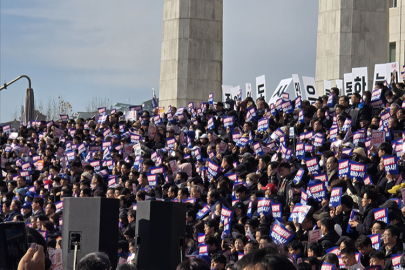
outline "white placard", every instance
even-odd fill
[[[364,91],[368,91],[369,87],[368,86],[368,71],[367,67],[363,67],[359,68],[353,68],[352,71],[352,94],[357,93],[361,95],[362,96],[364,92]]]
[[[287,78],[289,79],[284,79],[280,81],[280,82],[274,91],[269,101],[269,104],[275,103],[279,98],[281,98],[283,93],[288,93],[290,96],[290,100],[294,93],[295,91],[291,84],[292,80],[292,78]]]
[[[295,93],[295,97],[302,96],[302,93],[301,86],[298,74],[292,74],[292,78],[294,86]]]
[[[266,90],[265,75],[261,75],[263,76],[256,77],[256,101],[259,97],[263,97],[265,101],[266,99]]]
[[[352,94],[352,73],[348,73],[344,74],[344,95],[351,96]]]
[[[311,102],[311,103],[316,101],[315,100],[318,98],[318,94],[316,89],[315,78],[313,77],[307,77],[303,76],[302,78],[304,87],[303,92],[304,92],[305,100],[307,100]]]
[[[233,87],[234,86],[226,85],[222,85],[222,100],[224,103],[229,95],[229,98],[232,94],[231,90]]]

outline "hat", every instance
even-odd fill
[[[21,194],[24,198],[26,196],[27,190],[23,188],[18,188],[16,192],[16,194]]]
[[[348,142],[345,143],[341,145],[344,147],[347,148],[354,148],[354,145],[352,143]]]
[[[32,202],[28,202],[24,203],[21,207],[22,208],[28,209],[32,207],[31,204],[32,206]]]
[[[388,201],[384,202],[385,203],[381,205],[380,208],[398,209],[399,209],[399,205],[393,200],[386,200]]]
[[[34,198],[36,194],[34,193],[36,192],[28,191],[25,196],[27,196],[31,198]]]
[[[313,216],[316,220],[321,220],[326,218],[330,218],[330,214],[327,212],[321,212],[317,214],[314,213]]]
[[[92,178],[92,174],[88,172],[84,172],[80,175],[86,179],[84,180],[90,180],[91,182]]]
[[[247,159],[253,157],[251,156],[253,155],[248,152],[245,153],[241,155],[238,155],[239,158]]]
[[[234,208],[236,209],[240,209],[244,210],[245,208],[245,204],[242,202],[238,202],[234,204]]]
[[[248,225],[252,225],[250,226],[256,227],[260,224],[259,223],[258,219],[248,219],[245,224]]]
[[[393,186],[389,191],[388,189],[388,193],[392,194],[396,194],[396,193],[401,191],[401,189],[405,187],[405,183],[401,183],[400,185]]]
[[[367,156],[363,148],[357,147],[359,148],[355,148],[353,151],[353,155],[355,152],[356,154],[364,157],[368,157]]]
[[[270,183],[268,184],[264,187],[260,188],[263,190],[270,190],[273,194],[277,193],[278,189],[276,185],[274,183]]]
[[[203,134],[198,138],[203,139],[208,139],[208,138],[207,134]]]

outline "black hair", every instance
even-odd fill
[[[351,255],[355,255],[355,251],[356,252],[355,248],[351,247],[346,247],[342,250],[341,251],[342,256],[344,254]]]
[[[217,263],[222,263],[225,267],[226,263],[226,257],[224,255],[220,254],[214,254],[211,259],[213,261]]]
[[[323,248],[321,244],[317,242],[311,242],[313,243],[309,243],[309,249],[313,251],[316,257],[321,257],[323,253]]]
[[[177,266],[176,270],[210,270],[210,266],[208,264],[204,259],[200,258],[195,258],[192,260],[186,260],[182,262]]]
[[[392,235],[393,236],[397,236],[397,239],[399,239],[400,233],[400,231],[398,227],[394,225],[389,225],[383,230],[389,230]]]
[[[374,250],[370,252],[369,257],[370,258],[376,258],[380,260],[385,260],[385,255],[383,251],[379,250]]]
[[[235,270],[241,270],[246,269],[250,267],[261,265],[265,269],[275,269],[292,270],[296,270],[294,265],[286,256],[277,254],[268,254],[266,249],[261,249],[252,252],[246,255],[235,264]]]
[[[296,250],[300,249],[302,253],[304,250],[304,248],[302,242],[299,240],[294,240],[290,242],[289,242],[287,246],[289,248],[293,248],[291,249]]]
[[[335,221],[331,218],[325,218],[320,220],[321,226],[322,224],[325,228],[326,226],[327,231],[330,232],[334,231],[334,229]]]
[[[86,256],[81,259],[77,266],[77,270],[83,270],[102,269],[110,269],[111,265],[110,261],[108,257],[105,253],[98,252],[94,252],[94,253],[87,254]]]
[[[356,239],[355,243],[355,247],[356,249],[365,247],[370,246],[372,245],[372,241],[371,240],[368,236],[362,235],[361,235]]]

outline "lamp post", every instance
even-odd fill
[[[10,85],[22,78],[26,78],[28,81],[28,87],[26,91],[26,96],[24,110],[24,118],[23,120],[26,124],[29,121],[33,120],[34,116],[34,95],[33,90],[31,87],[31,82],[30,78],[26,75],[22,75],[8,83],[4,83],[4,85],[0,87],[0,91],[7,88]]]

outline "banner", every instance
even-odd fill
[[[303,92],[304,100],[307,100],[311,102],[315,102],[315,101],[318,97],[318,93],[317,93],[315,81],[314,77],[307,77],[303,76],[302,78],[304,87]]]
[[[261,75],[263,76],[256,77],[256,100],[261,97],[263,97],[265,101],[266,99],[266,90],[265,75]]]
[[[336,188],[332,188],[331,196],[329,202],[329,207],[337,207],[341,205],[342,189],[341,187],[334,187]]]
[[[366,165],[358,162],[352,161],[350,161],[349,172],[349,177],[352,179],[356,178],[357,181],[363,181],[365,177],[366,171]]]
[[[376,250],[380,250],[381,248],[381,235],[379,234],[372,234],[367,236],[371,239],[372,245],[372,247]]]
[[[252,96],[252,92],[251,83],[246,83],[245,88],[246,86],[246,99],[247,97],[251,97],[253,98]]]
[[[282,94],[284,93],[288,93],[291,96],[295,95],[295,91],[293,87],[290,87],[292,80],[292,78],[287,78],[289,79],[285,79],[281,80],[271,96],[269,101],[268,104],[275,104],[278,99],[282,98]]]
[[[271,210],[271,199],[263,197],[259,197],[258,199],[257,208],[257,212],[258,216],[263,213],[267,218],[270,214]]]
[[[292,79],[294,87],[295,97],[301,97],[302,95],[301,86],[298,74],[292,74]]]
[[[296,204],[293,209],[288,220],[290,221],[294,221],[295,217],[297,220],[297,222],[301,224],[305,218],[309,211],[311,207],[306,205]]]
[[[309,190],[313,199],[318,202],[322,202],[323,199],[326,199],[327,193],[326,195],[327,191],[325,185],[322,181],[321,183],[317,183],[308,185]]]
[[[386,208],[374,208],[373,211],[374,215],[374,219],[380,221],[382,221],[388,225],[389,225],[388,214],[388,209]]]
[[[294,234],[285,228],[280,222],[276,220],[273,225],[271,229],[270,237],[273,239],[276,244],[282,244],[285,246],[294,236]]]
[[[316,157],[312,158],[309,158],[305,159],[305,162],[309,172],[312,174],[320,174],[321,172],[320,166],[319,165],[318,158]]]
[[[276,203],[272,202],[271,205],[271,209],[273,218],[279,221],[280,222],[282,222],[282,207],[281,203]]]
[[[331,81],[327,80],[324,80],[324,95],[325,95],[329,96],[331,91],[332,86]]]
[[[349,175],[349,167],[350,161],[348,160],[339,160],[338,167],[338,177],[341,178],[341,177],[344,178],[344,177]]]
[[[352,93],[352,73],[345,73],[344,76],[344,95],[351,97]]]
[[[383,158],[384,168],[386,173],[389,172],[393,175],[397,175],[399,174],[398,170],[397,157],[395,156],[383,156]]]
[[[363,93],[369,89],[368,84],[368,71],[367,67],[362,67],[358,68],[352,68],[352,94],[357,93],[363,96]]]

